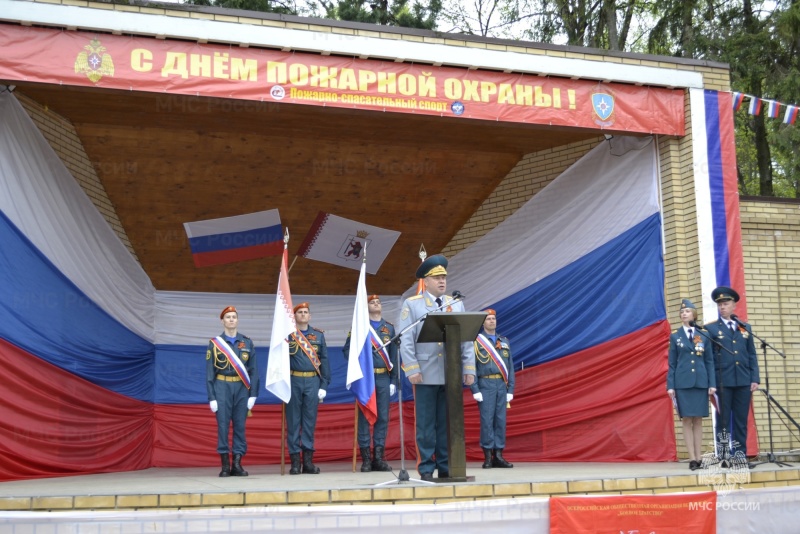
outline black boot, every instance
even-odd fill
[[[492,449],[488,448],[483,448],[484,456],[484,462],[481,468],[488,469],[493,467],[493,458]]]
[[[372,470],[376,471],[389,472],[392,470],[392,467],[385,462],[384,457],[385,448],[376,446],[374,450],[374,458],[372,464]]]
[[[502,453],[503,449],[494,449],[493,453],[492,462],[492,466],[498,468],[513,468],[513,464],[509,463],[503,458]]]
[[[248,472],[243,469],[240,463],[242,456],[241,454],[234,454],[232,466],[230,475],[235,476],[248,476]]]
[[[219,472],[219,477],[228,477],[231,475],[231,471],[229,455],[228,453],[222,453],[220,454],[222,469],[220,473]]]
[[[361,469],[360,467],[361,472],[372,472],[372,464],[369,447],[361,447],[360,450],[362,461]]]
[[[303,452],[303,463],[302,472],[308,474],[320,474],[320,469],[313,464],[313,451],[306,449]]]
[[[294,453],[290,454],[291,466],[289,473],[291,475],[297,475],[301,473],[301,462],[300,453]]]

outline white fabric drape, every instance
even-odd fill
[[[657,183],[657,155],[653,138],[614,137],[593,149],[504,221],[472,245],[452,258],[448,267],[448,288],[461,290],[468,298],[468,309],[482,309],[531,285],[613,239],[659,210]]]
[[[154,289],[148,277],[75,180],[14,96],[7,91],[0,94],[0,209],[45,256],[90,299],[125,326],[143,338],[152,341],[154,313],[153,300]]]

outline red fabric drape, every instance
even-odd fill
[[[667,461],[676,459],[676,451],[672,407],[666,392],[666,379],[669,324],[663,321],[641,330],[592,348],[517,373],[517,388],[508,415],[506,456],[513,461],[565,461],[608,462],[631,461]],[[466,411],[471,459],[479,459],[477,409],[472,402]]]
[[[0,480],[48,477],[90,473],[127,471],[148,468],[151,464],[153,425],[153,406],[104,389],[43,361],[0,339],[0,356],[7,372],[0,395]]]
[[[8,380],[0,399],[0,479],[7,480],[141,469],[152,467],[217,465],[215,419],[206,405],[152,405],[112,393],[30,355],[0,339],[0,355],[14,372],[13,388]],[[676,459],[672,408],[665,391],[668,324],[664,321],[629,335],[567,357],[518,372],[516,394],[508,414],[507,456],[513,461],[666,461]],[[322,404],[318,419],[315,462],[348,461],[352,458],[354,417],[353,404]],[[247,465],[280,463],[280,405],[257,405],[247,425],[248,443]],[[464,390],[465,422],[468,460],[481,461],[478,408],[468,390]],[[416,465],[413,401],[404,403],[406,467],[411,470]],[[396,465],[400,455],[397,403],[392,404],[386,455]]]

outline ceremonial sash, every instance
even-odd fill
[[[291,335],[303,352],[309,359],[318,375],[320,374],[319,368],[321,364],[314,348],[303,334],[298,329],[293,333]]]
[[[391,362],[387,351],[382,342],[380,341],[381,339],[370,324],[370,337],[373,349],[375,351],[379,354],[381,358],[384,362],[387,369],[392,370],[393,366]]]
[[[211,340],[211,341],[217,349],[225,355],[229,363],[234,369],[246,387],[249,389],[251,385],[249,375],[245,366],[233,350],[221,336],[217,336]]]
[[[508,370],[502,358],[491,343],[487,337],[482,334],[479,334],[476,340],[479,345],[487,352],[499,369],[505,382],[508,383]]]

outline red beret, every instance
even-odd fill
[[[304,308],[308,308],[310,312],[310,306],[308,302],[303,302],[298,304],[293,307],[293,312],[296,313],[299,309]]]
[[[220,314],[220,319],[223,319],[224,315],[231,312],[237,313],[237,317],[238,316],[238,312],[234,306],[226,306],[228,307],[224,308]]]

